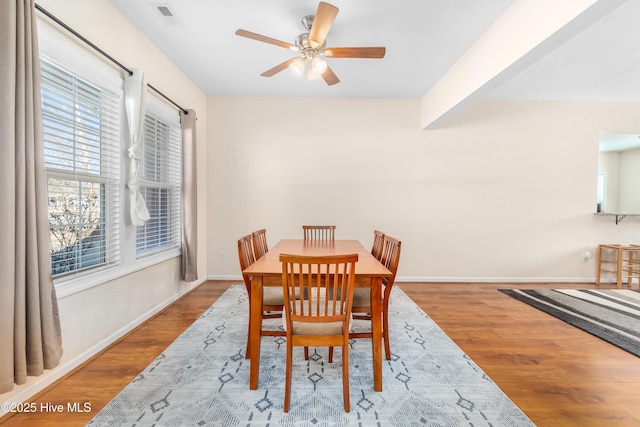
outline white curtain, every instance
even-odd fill
[[[10,391],[14,384],[24,384],[29,376],[37,376],[58,365],[62,354],[62,340],[56,295],[51,274],[50,255],[50,235],[48,219],[46,169],[45,171],[40,74],[34,0],[11,0],[2,2],[0,9],[0,107],[0,168],[2,172],[0,186],[0,394]]]
[[[139,175],[140,163],[142,158],[145,112],[146,84],[144,73],[138,69],[133,69],[131,75],[125,72],[125,106],[127,117],[129,136],[129,146],[128,153],[130,161],[129,176],[127,184],[130,195],[130,217],[131,221],[134,226],[142,226],[151,218],[143,197],[140,191],[139,180]]]

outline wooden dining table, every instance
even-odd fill
[[[359,257],[356,264],[355,275],[356,287],[367,287],[371,289],[371,317],[373,376],[374,391],[382,391],[382,278],[392,276],[391,272],[382,264],[357,240],[311,241],[300,239],[282,239],[263,256],[242,272],[252,277],[251,282],[250,313],[249,317],[250,375],[250,389],[255,391],[258,387],[260,360],[260,349],[263,314],[262,308],[263,286],[271,286],[282,287],[282,268],[279,257],[281,253],[310,256],[340,255],[357,253]]]

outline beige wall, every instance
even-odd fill
[[[370,246],[374,227],[403,240],[403,251],[398,274],[402,280],[594,280],[595,260],[583,261],[584,251],[594,252],[598,243],[640,241],[637,219],[628,218],[616,226],[613,217],[595,217],[599,132],[638,132],[640,128],[640,104],[626,103],[480,101],[437,130],[419,131],[419,100],[375,99],[214,98],[209,98],[208,243],[208,274],[212,277],[231,277],[239,275],[235,240],[255,229],[266,227],[271,246],[282,238],[300,237],[302,223],[337,224],[337,238],[355,238]]]
[[[180,280],[180,258],[175,258],[103,283],[83,291],[60,296],[59,303],[63,340],[64,354],[60,367],[37,378],[30,378],[27,385],[16,387],[13,392],[2,394],[0,401],[21,401],[84,361],[192,287],[195,283],[185,283]],[[207,230],[206,213],[207,103],[206,96],[154,46],[107,0],[78,1],[74,0],[38,0],[38,4],[125,65],[131,68],[138,67],[146,72],[147,81],[183,107],[194,109],[198,115],[197,129],[198,151],[198,228],[203,237],[198,240],[198,273],[203,281],[207,273]],[[76,38],[69,35],[70,41],[78,42]]]

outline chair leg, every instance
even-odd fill
[[[290,404],[292,373],[293,346],[289,343],[289,339],[287,342],[286,361],[285,385],[284,408],[285,413],[289,412]]]
[[[350,413],[350,407],[349,372],[348,344],[348,334],[342,347],[342,365],[343,387],[343,395],[345,411]]]
[[[599,245],[598,248],[597,256],[596,273],[596,279],[595,281],[596,285],[600,285],[601,281],[601,273],[602,253],[603,249],[602,245]]]
[[[331,363],[333,362],[333,347],[329,347],[328,362]]]
[[[391,353],[389,339],[389,329],[388,300],[386,297],[383,303],[383,338],[385,351],[385,355],[387,360],[391,360]]]
[[[617,273],[616,271],[617,277],[616,275],[617,283],[617,288],[621,288],[622,286],[622,279],[623,257],[623,249],[621,246],[617,251]]]
[[[305,346],[304,349],[304,358],[305,360],[309,360],[309,351],[307,346]]]

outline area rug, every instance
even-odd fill
[[[586,290],[564,289],[546,290],[542,289],[532,290],[519,290],[501,289],[500,291],[594,335],[635,355],[640,357],[640,291],[634,290]]]
[[[295,349],[291,405],[289,413],[283,413],[286,340],[282,337],[262,337],[259,389],[249,390],[249,361],[244,358],[247,328],[247,296],[244,286],[233,285],[152,363],[87,424],[93,426],[400,426],[494,426],[530,426],[534,425],[477,365],[399,288],[393,288],[390,304],[390,323],[392,360],[383,362],[383,392],[374,392],[370,339],[351,339],[349,358],[351,412],[346,413],[343,406],[340,349],[336,347],[333,364],[327,363],[327,348],[310,348],[310,360],[305,361],[300,347]],[[272,328],[282,328],[281,319],[268,319]],[[369,327],[365,321],[355,321],[354,329]]]

